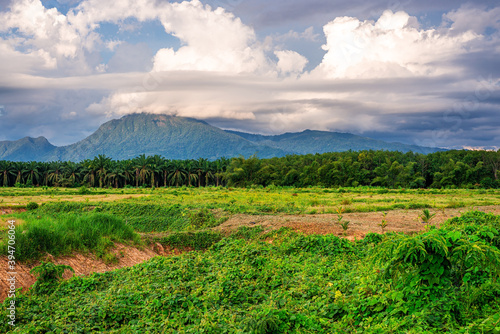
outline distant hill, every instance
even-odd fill
[[[279,135],[269,136],[251,134],[234,131],[225,131],[234,134],[256,143],[283,150],[291,153],[300,154],[338,152],[351,150],[355,151],[366,150],[385,150],[405,152],[411,151],[426,154],[442,150],[437,148],[424,147],[399,143],[392,143],[346,133],[331,132],[323,131],[306,130],[299,133],[287,133]]]
[[[221,157],[248,156],[255,154],[261,158],[278,157],[290,154],[302,154],[352,150],[356,151],[369,149],[378,150],[395,150],[405,152],[409,151],[429,153],[441,150],[397,143],[390,143],[345,133],[306,130],[299,133],[289,133],[273,136],[256,135],[240,132],[223,130],[196,119],[164,115],[142,114],[126,115],[120,119],[107,122],[100,126],[98,130],[88,137],[72,145],[57,147],[50,144],[46,138],[40,137],[35,139],[27,137],[16,141],[0,141],[0,160],[25,161],[47,161],[62,160],[79,161],[92,158],[100,154],[104,154],[114,159],[131,159],[141,154],[152,155],[158,154],[170,159],[197,159],[201,157],[213,160]]]
[[[42,157],[46,155],[49,155],[57,149],[57,147],[49,143],[49,141],[44,137],[33,138],[29,137],[25,137],[21,139],[16,141],[0,141],[0,160],[25,161],[34,160],[34,157]]]

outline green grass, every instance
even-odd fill
[[[478,212],[473,212],[451,220],[438,229],[432,229],[410,236],[392,233],[383,235],[371,234],[361,241],[353,242],[333,236],[303,235],[284,229],[263,234],[261,228],[245,228],[215,243],[203,252],[192,252],[170,257],[158,257],[130,268],[57,282],[45,292],[36,292],[18,297],[16,304],[18,321],[14,332],[20,333],[41,332],[178,333],[495,333],[500,321],[500,290],[498,264],[500,257],[497,246],[499,217]],[[4,321],[0,328],[4,333],[11,329]]]
[[[500,204],[500,190],[492,189],[488,190],[460,189],[451,190],[443,189],[388,189],[373,187],[367,187],[328,189],[316,187],[312,188],[271,187],[265,188],[193,188],[183,187],[179,188],[132,189],[91,189],[89,195],[80,195],[78,189],[52,188],[45,190],[37,188],[33,189],[0,188],[0,207],[24,207],[30,202],[40,203],[50,202],[75,201],[96,206],[108,201],[112,202],[162,205],[168,207],[179,205],[192,209],[198,209],[221,210],[227,213],[264,214],[301,214],[313,209],[320,213],[333,211],[340,206],[348,206],[351,212],[377,211],[390,209],[433,208],[449,207],[454,208]]]
[[[57,217],[62,214],[77,214],[84,215],[96,212],[110,214],[114,216],[119,217],[128,225],[132,227],[137,231],[142,232],[177,231],[195,230],[217,226],[226,220],[227,216],[216,217],[212,211],[206,208],[200,208],[192,207],[176,203],[169,205],[147,201],[141,201],[137,199],[133,201],[107,202],[98,203],[98,205],[80,202],[60,202],[44,203],[37,212],[46,215],[50,215]]]
[[[155,239],[155,241],[160,243],[164,245],[170,246],[176,248],[190,248],[196,250],[202,250],[207,249],[214,244],[220,241],[223,237],[222,233],[209,230],[205,231],[189,232],[179,232],[171,234],[165,237]]]
[[[56,218],[49,216],[37,216],[35,212],[16,215],[24,222],[16,226],[15,251],[16,260],[21,261],[37,260],[48,254],[55,256],[67,255],[73,252],[92,252],[103,258],[114,242],[127,242],[140,243],[140,238],[131,227],[126,225],[122,219],[111,215],[98,213],[82,215],[70,214],[61,214]],[[8,239],[4,238],[0,243],[1,254],[7,255],[7,244]]]

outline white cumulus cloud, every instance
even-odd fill
[[[189,2],[175,3],[171,5],[169,9],[160,13],[159,17],[167,33],[179,38],[184,45],[176,51],[171,48],[161,49],[155,56],[154,71],[187,70],[214,71],[239,73],[244,72],[264,72],[270,68],[263,50],[257,43],[253,29],[243,24],[240,19],[220,8],[213,10],[208,6],[204,6],[201,2],[196,0]]]
[[[278,60],[277,67],[281,74],[286,74],[290,73],[297,74],[303,72],[304,69],[308,62],[307,58],[294,51],[284,50],[286,51],[275,51],[275,55],[280,59]]]
[[[415,75],[439,75],[452,72],[456,69],[444,67],[444,62],[466,51],[466,43],[481,36],[471,31],[466,31],[460,34],[448,34],[449,30],[439,32],[434,29],[419,29],[417,20],[404,12],[394,13],[387,9],[376,22],[370,21],[364,21],[351,17],[338,17],[323,27],[327,42],[323,47],[326,53],[317,70],[328,77],[333,78],[364,78],[401,77]]]

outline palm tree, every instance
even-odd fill
[[[1,161],[0,162],[0,172],[2,184],[2,186],[7,187],[9,186],[9,175],[11,175],[13,168],[12,163],[8,161],[3,160]]]
[[[50,182],[53,186],[59,186],[62,178],[62,173],[61,169],[63,164],[59,161],[49,162],[49,167],[47,171],[47,186]]]
[[[214,176],[215,168],[214,163],[211,162],[207,160],[204,164],[205,182],[205,187],[209,185],[209,183],[213,180]]]
[[[150,165],[151,183],[151,187],[158,187],[158,179],[159,178],[155,177],[160,175],[162,171],[162,167],[164,160],[161,156],[157,155],[152,156],[154,157],[150,157]]]
[[[68,162],[63,163],[61,169],[64,175],[64,177],[69,183],[69,184],[73,186],[78,183],[81,176],[82,165],[75,163],[71,161],[66,161]]]
[[[123,177],[123,165],[118,161],[111,161],[105,179],[108,183],[108,186],[116,188],[118,188],[119,184],[119,181],[120,177]]]
[[[40,171],[41,164],[32,160],[24,165],[23,174],[26,178],[26,184],[30,183],[33,185],[39,185],[39,181],[42,175]]]
[[[93,165],[96,171],[96,175],[99,179],[99,187],[101,188],[103,187],[107,172],[111,164],[111,158],[107,157],[104,155],[99,155],[93,159]]]
[[[15,184],[22,184],[23,180],[23,178],[24,164],[21,162],[13,162],[12,164],[12,168],[11,175],[13,175],[16,177],[15,182]]]
[[[187,174],[188,187],[189,186],[193,185],[191,184],[192,180],[194,182],[199,181],[199,176],[196,174],[198,169],[197,162],[193,160],[190,160],[186,162],[185,167]]]
[[[129,181],[133,181],[135,169],[135,165],[133,161],[131,160],[125,160],[123,161],[119,161],[120,166],[122,173],[121,177],[123,178],[124,186],[127,186],[127,182]]]
[[[177,160],[173,160],[170,166],[170,170],[169,181],[171,185],[175,184],[176,187],[183,183],[185,178],[187,174],[183,161]]]
[[[231,161],[230,159],[223,157],[216,161],[216,175],[215,173],[216,179],[216,186],[218,187],[220,183],[224,186],[226,184],[227,176],[227,169]]]
[[[162,164],[160,168],[163,175],[163,183],[164,187],[167,187],[168,185],[168,176],[171,169],[171,161],[167,159],[165,159]]]
[[[46,186],[48,185],[48,176],[50,167],[50,163],[46,162],[42,162],[40,163],[39,164],[39,170],[41,178],[41,182]]]
[[[196,171],[198,175],[198,187],[201,187],[201,181],[203,178],[203,174],[206,173],[205,166],[206,168],[206,163],[208,160],[203,158],[199,158],[196,163]]]
[[[96,171],[94,163],[92,160],[87,159],[81,162],[82,166],[82,174],[86,174],[84,176],[84,181],[88,182],[88,183],[90,187],[94,187],[95,185],[95,173]]]
[[[134,163],[136,171],[136,184],[137,188],[140,180],[142,186],[146,183],[146,180],[151,173],[151,170],[150,159],[148,156],[147,158],[145,154],[143,154],[134,159]]]

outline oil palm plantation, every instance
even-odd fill
[[[23,176],[24,164],[21,162],[13,162],[12,164],[12,168],[11,173],[15,178],[15,183],[16,185],[20,184],[19,185],[23,184]]]
[[[59,186],[62,180],[63,175],[62,172],[62,166],[63,166],[62,162],[59,161],[49,162],[49,167],[47,171],[46,184],[46,185]]]
[[[39,181],[40,181],[42,177],[41,168],[42,165],[39,163],[34,161],[30,161],[30,162],[24,164],[23,175],[25,179],[25,183],[28,185],[39,185]]]
[[[187,172],[184,165],[185,165],[183,161],[179,160],[173,160],[170,165],[170,173],[168,177],[170,185],[174,185],[178,187],[182,184],[183,184],[186,179],[187,175]]]
[[[84,182],[87,182],[90,187],[94,187],[95,185],[96,176],[96,172],[93,160],[85,159],[87,160],[85,160],[81,162],[83,178]]]
[[[193,160],[186,161],[185,166],[185,167],[187,175],[188,186],[192,187],[192,183],[194,183],[200,179],[198,173],[197,175],[198,171],[197,161]],[[199,188],[199,183],[198,186]]]
[[[135,169],[135,165],[133,160],[122,160],[124,161],[119,161],[120,167],[122,171],[122,175],[123,185],[126,187],[130,181],[133,183],[134,179]]]
[[[0,173],[1,177],[0,179],[2,186],[6,187],[10,185],[9,182],[10,175],[12,174],[13,168],[12,164],[10,161],[6,161],[2,160],[1,162],[0,160]]]
[[[147,180],[151,173],[152,172],[151,167],[151,159],[144,154],[143,154],[134,159],[135,174],[136,180],[136,187],[138,187],[140,182],[141,186],[142,186],[146,184]]]
[[[151,180],[151,187],[158,187],[158,184],[160,176],[162,172],[162,167],[164,160],[161,156],[157,155],[155,155],[151,157],[150,156],[149,160]]]
[[[99,181],[99,186],[101,189],[104,185],[105,179],[106,179],[106,175],[111,165],[111,158],[107,157],[104,155],[99,155],[93,159],[93,165],[96,172],[96,175]]]
[[[65,162],[64,162],[61,169],[64,175],[64,179],[66,180],[69,185],[74,186],[80,182],[81,177],[82,165],[69,161]]]

